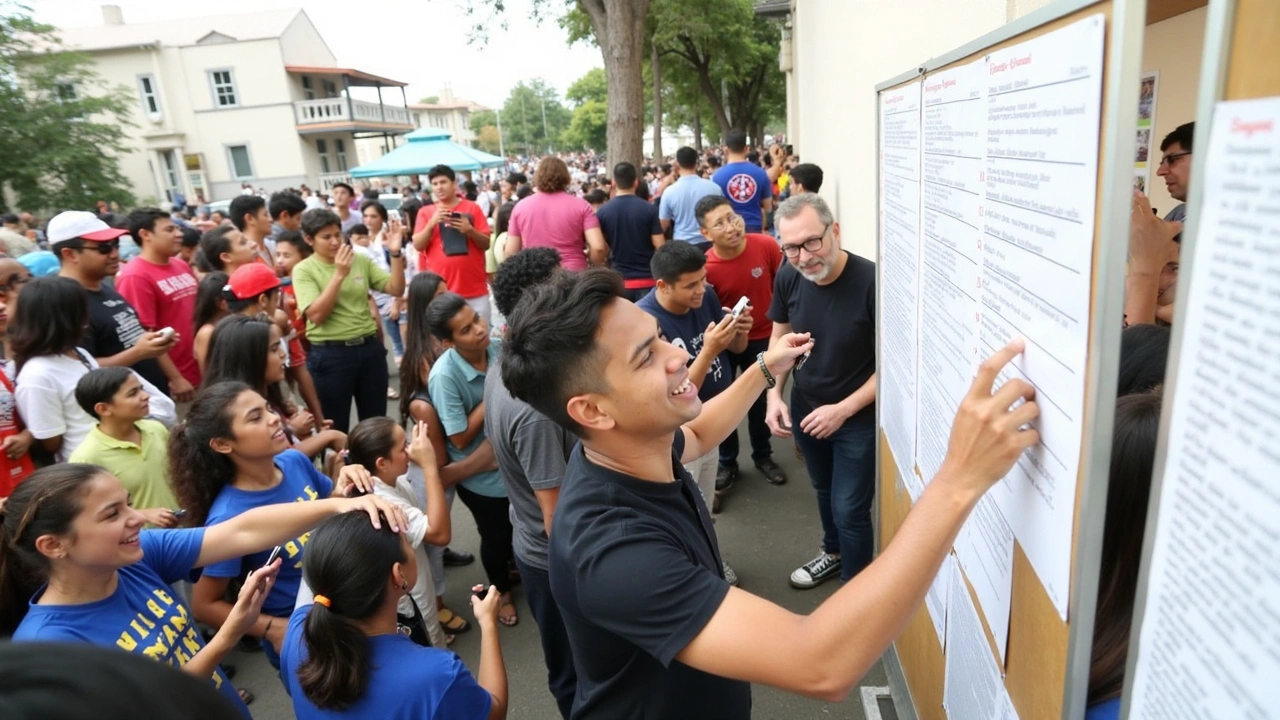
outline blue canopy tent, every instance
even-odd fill
[[[407,143],[393,150],[370,163],[350,169],[352,178],[362,178],[392,176],[410,176],[427,173],[429,169],[437,165],[446,165],[457,171],[474,171],[483,168],[500,167],[505,163],[502,158],[450,141],[451,134],[446,130],[435,128],[421,128],[407,135]]]

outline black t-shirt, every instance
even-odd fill
[[[135,345],[145,331],[134,308],[113,288],[104,284],[99,291],[87,290],[88,297],[89,325],[80,343],[80,347],[96,358],[111,357]],[[163,392],[168,392],[168,381],[156,359],[152,358],[139,361],[133,365],[132,369]]]
[[[858,389],[876,372],[875,292],[875,263],[846,251],[847,262],[839,277],[829,285],[819,285],[803,277],[790,262],[784,262],[775,280],[774,295],[767,317],[775,322],[790,323],[793,332],[813,334],[814,346],[810,358],[800,369],[791,371],[795,382],[793,393],[800,393],[800,400],[812,408],[841,401]],[[857,414],[874,413],[874,402]]]
[[[703,629],[729,592],[708,510],[695,483],[679,462],[684,445],[684,431],[675,433],[672,462],[677,481],[669,483],[648,482],[597,466],[586,459],[580,443],[571,454],[556,510],[549,552],[550,585],[566,626],[577,671],[577,692],[571,717],[575,720],[689,720],[750,718],[750,684],[711,675],[678,662],[675,658]]]
[[[652,279],[650,261],[654,252],[652,236],[663,234],[657,207],[648,203],[634,195],[621,195],[603,204],[596,213],[602,232],[610,248],[610,265],[627,279]]]

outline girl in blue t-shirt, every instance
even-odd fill
[[[190,524],[213,527],[254,508],[281,503],[302,503],[329,498],[335,489],[332,481],[317,470],[308,457],[290,448],[281,418],[262,395],[241,382],[222,382],[203,388],[183,423],[171,435],[169,449],[171,484]],[[263,602],[261,617],[245,634],[263,639],[263,650],[272,666],[279,668],[278,655],[288,617],[294,605],[301,576],[302,556],[308,533],[300,532],[282,544],[280,556],[283,562],[275,586]],[[194,587],[192,605],[196,619],[213,627],[221,627],[232,607],[224,598],[230,581],[265,563],[271,548],[262,548],[251,554],[231,555],[208,565]],[[365,491],[371,486],[362,473],[344,473],[339,476],[339,495],[346,495],[346,487],[357,480]]]
[[[169,584],[191,577],[193,569],[272,547],[302,533],[332,514],[359,509],[381,525],[380,511],[396,533],[407,524],[401,512],[376,496],[274,505],[252,510],[216,527],[179,530],[143,530],[146,519],[129,505],[127,490],[117,478],[98,466],[70,463],[43,468],[19,485],[0,514],[0,636],[12,634],[14,641],[83,642],[147,656],[213,682],[226,699],[246,716],[249,712],[217,665],[245,630],[254,623],[263,600],[271,593],[280,565],[254,567],[236,604],[229,610],[221,631],[206,645],[185,604],[173,592]]]
[[[378,720],[500,720],[507,715],[507,680],[497,632],[498,591],[490,586],[484,599],[473,597],[472,606],[482,635],[478,682],[454,653],[415,644],[397,625],[397,605],[401,598],[408,595],[417,575],[415,554],[404,536],[335,517],[316,528],[310,540],[305,575],[307,588],[315,593],[313,603],[301,603],[290,619],[281,658],[283,675],[298,720],[344,718]]]

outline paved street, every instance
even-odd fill
[[[750,463],[745,424],[739,431],[743,446],[742,475],[724,500],[716,525],[724,557],[741,578],[741,587],[803,614],[810,611],[838,588],[835,580],[815,590],[801,592],[790,588],[786,579],[794,568],[817,552],[820,532],[813,492],[790,442],[774,438],[775,456],[792,480],[782,487],[769,486]],[[515,593],[522,620],[517,627],[500,629],[510,688],[510,720],[551,720],[559,716],[546,686],[546,674],[536,627],[517,586]],[[863,720],[862,699],[856,688],[845,702],[836,704],[807,699],[766,687],[753,687],[754,717],[758,720],[821,718],[835,720]],[[253,692],[257,698],[250,708],[256,720],[289,720],[293,717],[290,701],[277,677],[261,653],[236,652],[228,660],[240,669],[234,683]],[[448,590],[445,602],[471,620],[468,588],[485,580],[478,560],[470,566],[447,569]],[[479,553],[479,544],[474,521],[462,503],[453,505],[453,548]],[[479,628],[474,628],[459,637],[452,647],[472,670],[478,666]],[[871,686],[887,685],[879,664],[860,684]],[[887,699],[880,702],[885,719],[894,718]]]

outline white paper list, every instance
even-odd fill
[[[954,555],[948,554],[927,591],[925,599],[925,606],[932,622],[940,646],[945,652],[947,607],[950,593],[951,574],[957,571]]]
[[[955,412],[970,387],[978,357],[977,316],[979,308],[982,226],[979,210],[983,189],[986,107],[984,101],[986,80],[985,63],[979,61],[926,77],[923,90],[922,213],[919,318],[919,360],[916,463],[926,484],[937,474],[944,458]]]
[[[995,640],[1002,668],[1006,655],[1012,592],[1014,536],[998,507],[989,495],[979,502],[962,527],[954,545],[956,556],[978,598],[979,605]]]
[[[879,376],[879,415],[897,466],[904,474],[913,471],[915,452],[915,425],[920,204],[920,81],[880,93],[880,172],[881,176],[879,289],[880,329],[882,344]]]
[[[1016,715],[979,619],[977,611],[966,588],[962,572],[952,572],[946,629],[947,639],[945,647],[944,705],[949,720],[1016,720]]]
[[[1202,178],[1205,188],[1187,295],[1178,299],[1185,304],[1180,355],[1174,385],[1165,466],[1154,533],[1143,619],[1138,642],[1138,656],[1128,717],[1137,719],[1274,718],[1280,710],[1280,505],[1280,446],[1280,188],[1280,98],[1220,103],[1215,110]]]
[[[1020,377],[1036,387],[1041,443],[1023,455],[1008,476],[991,491],[1062,619],[1067,615],[1075,499],[1083,428],[1084,380],[1087,355],[1101,100],[1104,18],[1100,13],[1026,42],[993,52],[987,58],[987,138],[983,208],[983,254],[980,333],[983,355],[989,355],[1017,336],[1027,339],[1026,352],[1011,364],[1001,379]]]

